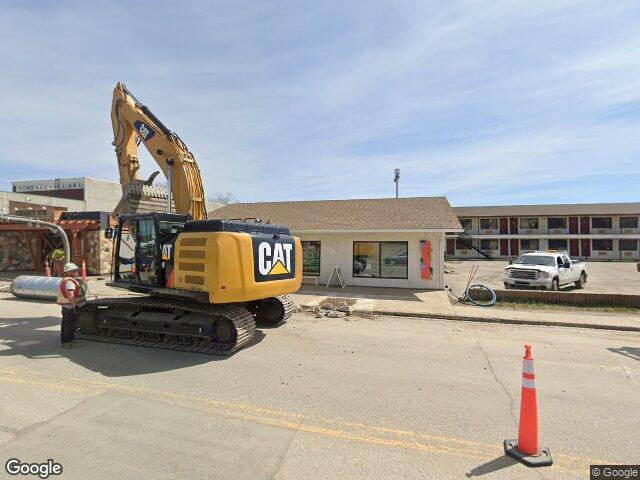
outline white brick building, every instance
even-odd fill
[[[258,218],[265,222],[287,225],[301,239],[303,247],[305,282],[327,283],[337,265],[347,285],[433,289],[442,289],[444,285],[444,262],[445,234],[462,230],[453,210],[445,197],[418,197],[417,198],[309,201],[231,204],[213,212],[214,218],[231,219]]]

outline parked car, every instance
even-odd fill
[[[519,256],[516,261],[505,268],[504,283],[505,288],[537,288],[558,291],[560,287],[574,283],[577,288],[582,288],[587,280],[586,262],[575,260],[571,260],[566,252],[533,252]]]
[[[408,254],[407,249],[399,252],[394,255],[384,258],[384,263],[391,266],[394,265],[408,265]]]

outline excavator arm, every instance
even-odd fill
[[[169,130],[151,111],[134,97],[121,82],[114,88],[111,116],[114,135],[114,145],[117,157],[121,185],[125,194],[132,185],[150,185],[159,172],[155,172],[148,180],[144,181],[139,178],[138,146],[142,142],[169,181],[170,192],[173,198],[176,214],[190,214],[196,220],[207,218],[202,180],[198,165],[193,155],[177,134]],[[116,209],[121,213],[130,213],[122,210],[123,200]]]

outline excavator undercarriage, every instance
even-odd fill
[[[80,310],[79,321],[79,338],[87,340],[217,355],[228,355],[250,343],[255,334],[256,322],[262,326],[276,326],[285,322],[294,313],[294,304],[287,295],[284,295],[249,304],[230,304],[222,305],[202,304],[191,301],[177,300],[151,296],[108,298],[90,301]],[[264,308],[261,304],[268,304],[269,308]],[[264,311],[267,315],[261,316]]]

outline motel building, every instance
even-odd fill
[[[454,209],[465,232],[460,237],[448,235],[446,251],[449,258],[480,258],[480,253],[469,247],[470,242],[480,250],[494,258],[507,258],[538,250],[567,250],[571,257],[580,257],[592,260],[625,260],[634,261],[640,258],[639,244],[640,236],[639,222],[640,212],[640,203],[571,204],[458,207]]]
[[[259,219],[264,222],[288,226],[294,235],[300,237],[303,249],[303,282],[325,286],[334,273],[332,285],[339,285],[334,272],[338,268],[345,284],[354,286],[395,287],[421,289],[444,289],[444,267],[445,235],[460,233],[462,229],[454,211],[445,197],[417,197],[352,200],[303,201],[229,204],[212,212],[212,217],[224,219]]]

